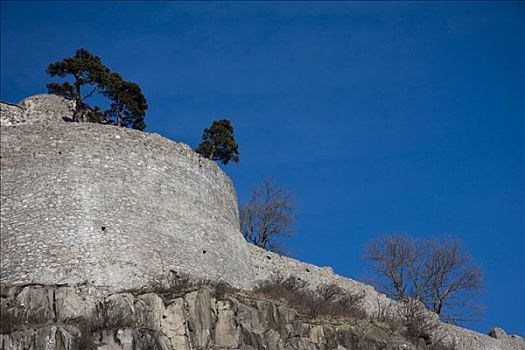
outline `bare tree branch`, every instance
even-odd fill
[[[424,303],[426,307],[449,321],[457,322],[467,319],[473,320],[472,315],[479,313],[479,308],[473,304],[464,302],[476,291],[483,288],[481,269],[474,265],[470,257],[462,251],[461,244],[456,240],[448,239],[420,241],[404,234],[395,234],[383,237],[365,246],[365,257],[376,276],[372,283],[377,289],[398,300],[407,301],[410,297]]]
[[[281,252],[279,244],[274,240],[276,236],[281,236],[288,237],[293,235],[291,228],[294,221],[293,214],[294,208],[291,193],[287,190],[273,185],[271,181],[266,179],[261,188],[255,188],[249,202],[239,208],[240,218],[241,230],[246,240],[254,244],[267,250]]]

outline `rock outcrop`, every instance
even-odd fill
[[[0,350],[35,349],[61,349],[138,350],[153,349],[176,350],[213,349],[266,349],[270,350],[299,349],[319,350],[324,349],[350,350],[385,349],[395,350],[426,349],[423,341],[418,347],[383,323],[358,320],[343,323],[317,322],[305,319],[294,310],[278,303],[255,299],[243,294],[218,293],[216,289],[203,287],[169,296],[153,293],[101,293],[100,289],[85,287],[29,286],[3,289],[2,308],[3,321],[0,339]]]
[[[75,102],[55,95],[42,94],[32,96],[25,99],[16,104],[5,103],[3,102],[0,104],[1,108],[0,124],[3,126],[10,126],[25,125],[43,123],[61,123],[72,119],[75,108]]]

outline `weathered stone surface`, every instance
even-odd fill
[[[65,99],[55,95],[42,94],[32,96],[25,99],[16,104],[0,103],[1,112],[0,117],[0,125],[3,127],[7,126],[24,125],[44,123],[62,123],[66,120],[71,119],[74,113],[75,105],[74,101]]]
[[[519,336],[509,336],[505,338],[498,338],[498,339],[463,328],[449,324],[444,323],[441,324],[439,329],[436,333],[444,343],[450,344],[454,344],[457,349],[477,349],[481,350],[504,349],[521,350],[525,349],[525,342],[523,338]]]
[[[132,294],[128,293],[119,293],[109,296],[104,302],[104,318],[117,322],[116,321],[134,320],[142,323],[144,315],[138,312],[143,309],[140,305],[137,309],[136,300]]]
[[[488,335],[494,338],[499,339],[503,339],[508,337],[508,336],[505,331],[501,328],[497,327],[493,327],[489,332]]]
[[[24,313],[25,318],[41,320],[52,320],[56,319],[54,300],[54,289],[46,287],[36,286],[35,287],[22,289],[15,299],[15,303],[13,303],[19,307],[19,313]]]
[[[240,342],[241,331],[236,318],[236,303],[232,300],[220,300],[216,302],[217,321],[214,328],[215,330],[214,334],[215,346],[222,348],[236,348],[239,346]]]
[[[212,327],[216,320],[216,316],[212,307],[210,290],[206,288],[201,289],[201,290],[189,293],[183,298],[187,306],[188,326],[190,330],[190,341],[193,346],[197,348],[205,348],[210,346],[212,339]]]
[[[156,331],[160,331],[162,327],[163,317],[165,313],[165,309],[163,301],[157,294],[151,293],[142,295],[137,298],[144,303],[144,318],[144,323],[148,328]]]
[[[93,345],[98,350],[148,350],[152,349],[165,350],[172,350],[177,349],[171,347],[169,341],[165,335],[144,329],[132,329],[126,328],[124,329],[110,330],[99,332],[96,337],[97,339]]]
[[[237,287],[248,287],[252,273],[247,246],[240,232],[236,193],[231,181],[215,163],[198,155],[189,146],[171,141],[156,134],[99,124],[64,122],[70,115],[70,101],[51,95],[36,95],[21,102],[19,107],[1,103],[2,121],[14,118],[21,112],[25,119],[17,123],[3,123],[1,129],[1,241],[0,282],[8,284],[67,284],[73,286],[85,283],[118,291],[148,287],[153,283],[159,283],[174,273],[186,274],[196,279],[221,280]]]
[[[90,320],[78,319],[88,309],[95,309],[94,304],[83,307],[70,307],[68,317],[38,321],[29,324],[13,325],[24,329],[0,336],[1,350],[23,349],[57,349],[141,350],[157,349],[168,350],[227,349],[256,349],[279,350],[308,349],[317,350],[340,349],[377,349],[408,350],[416,348],[402,338],[395,336],[375,325],[365,322],[336,326],[328,324],[312,324],[300,318],[295,311],[283,305],[278,306],[272,302],[247,299],[241,294],[234,296],[230,295],[217,299],[209,287],[189,292],[181,297],[165,301],[153,292],[136,296],[130,293],[119,293],[107,296],[100,294],[99,299],[85,297],[82,290],[65,287],[63,292],[59,287],[36,288],[32,286],[23,288],[19,293],[6,293],[3,298],[7,304],[13,302],[22,295],[25,301],[29,295],[42,295],[43,290],[55,290],[55,295],[61,295],[75,301],[81,300],[98,305],[99,315]],[[26,306],[35,307],[35,311],[41,313],[41,307],[34,303],[25,303]],[[73,298],[73,293],[80,293]],[[50,317],[54,314],[44,314]]]
[[[15,332],[10,334],[0,334],[0,348],[3,350],[74,350],[80,349],[78,341],[80,334],[79,330],[74,327],[68,326],[47,326],[41,328]]]
[[[173,349],[189,350],[190,346],[188,336],[188,329],[184,309],[184,301],[182,298],[178,298],[173,301],[165,308],[165,312],[163,316],[162,331],[167,337]]]
[[[93,311],[90,303],[75,290],[75,288],[69,287],[64,287],[62,288],[58,288],[54,290],[54,295],[56,315],[57,320],[61,322],[66,322],[78,318],[90,318]]]
[[[134,341],[135,335],[133,329],[119,329],[117,330],[109,330],[103,331],[98,334],[98,341],[96,341],[96,345],[98,350],[134,350]]]

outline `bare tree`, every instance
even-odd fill
[[[466,314],[466,309],[475,313],[479,311],[479,306],[470,302],[470,298],[475,291],[479,291],[483,286],[483,280],[481,270],[472,261],[469,255],[462,251],[462,247],[460,242],[456,240],[445,240],[443,241],[431,240],[426,243],[429,252],[424,261],[425,266],[424,270],[428,280],[428,285],[425,291],[425,302],[429,308],[439,315],[442,315],[445,307],[449,309],[444,316],[445,320],[457,323],[463,321],[469,320],[474,316]],[[460,312],[453,312],[455,309],[464,309]]]
[[[425,278],[423,278],[421,259],[421,253],[416,247],[416,242],[410,236],[403,234],[397,234],[395,235],[385,236],[374,242],[369,243],[365,248],[365,258],[370,264],[375,273],[373,283],[380,291],[397,300],[406,300],[409,296],[421,300],[425,283]]]
[[[469,295],[483,287],[481,271],[463,251],[460,243],[453,239],[420,241],[404,234],[395,234],[383,237],[365,246],[365,259],[375,274],[374,278],[371,282],[382,292],[395,299],[405,301],[413,298],[424,303],[427,308],[435,312],[445,320],[456,323],[470,319],[477,313],[477,306],[469,303]]]
[[[282,249],[274,239],[278,236],[288,237],[293,235],[291,228],[294,221],[293,214],[294,210],[291,193],[286,189],[273,185],[271,181],[266,179],[262,186],[254,189],[249,202],[240,207],[240,222],[241,230],[246,240],[260,247],[270,251],[282,252]]]

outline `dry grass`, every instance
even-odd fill
[[[239,290],[223,282],[215,282],[205,279],[199,279],[191,277],[187,275],[173,272],[167,277],[160,280],[152,281],[148,288],[136,289],[127,291],[135,296],[148,293],[154,293],[158,295],[166,302],[180,297],[190,292],[198,290],[204,287],[209,287],[216,297],[220,299],[229,294],[234,294],[239,292]]]
[[[329,285],[321,286],[316,289],[310,289],[306,282],[295,277],[283,278],[278,276],[273,279],[260,283],[254,291],[255,295],[262,295],[268,299],[284,303],[306,317],[312,318],[329,317],[341,319],[357,319],[364,318],[364,314],[360,306],[362,300],[362,296],[349,293],[339,286],[333,285]]]
[[[451,350],[455,347],[446,346],[440,342],[432,339],[432,335],[440,324],[439,318],[428,310],[423,303],[415,299],[408,299],[408,300],[394,304],[383,305],[379,303],[378,311],[374,318],[379,321],[388,324],[390,328],[400,330],[403,335],[412,341],[416,341],[421,338],[424,339],[429,349],[438,350]]]

